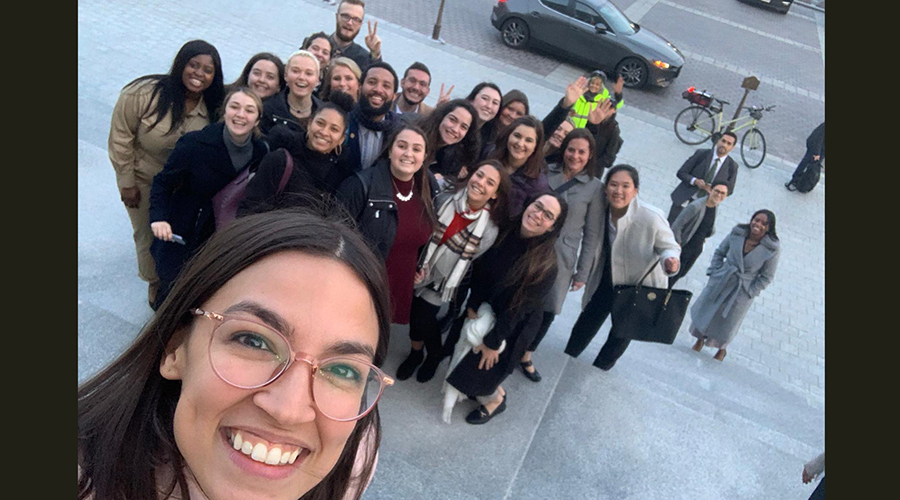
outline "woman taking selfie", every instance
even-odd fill
[[[545,192],[549,190],[549,186],[545,164],[543,158],[543,129],[541,123],[535,117],[528,115],[514,120],[496,140],[496,150],[491,154],[491,158],[499,160],[510,175],[512,183],[512,192],[510,198],[510,215],[514,217],[522,213],[525,200],[540,192]]]
[[[700,351],[704,345],[717,348],[715,359],[722,362],[726,354],[726,348],[735,337],[753,301],[773,280],[780,255],[780,242],[776,233],[776,220],[773,212],[763,209],[754,213],[749,224],[738,224],[716,249],[706,274],[710,277],[708,283],[690,309],[692,323],[689,331],[697,340],[692,349]]]
[[[471,294],[467,307],[467,314],[470,319],[475,319],[482,304],[489,303],[496,320],[495,326],[484,337],[482,343],[467,353],[447,377],[446,382],[462,393],[476,398],[480,405],[465,418],[469,424],[483,424],[506,409],[506,392],[500,385],[513,370],[537,332],[542,317],[541,308],[545,296],[550,290],[556,277],[557,263],[554,247],[556,239],[566,219],[567,209],[565,201],[555,194],[543,194],[530,201],[525,210],[499,238],[497,243],[474,263]]]
[[[397,380],[407,380],[424,361],[417,374],[418,382],[426,382],[431,379],[444,356],[440,328],[437,316],[443,304],[463,297],[457,297],[457,293],[473,261],[490,248],[496,239],[499,229],[507,220],[506,203],[510,188],[509,176],[497,161],[488,160],[473,166],[473,172],[457,191],[444,191],[434,199],[438,223],[422,259],[424,263],[417,272],[415,278],[416,289],[411,308],[409,331],[412,349],[406,360],[398,367]],[[424,357],[423,348],[427,350],[428,358]]]
[[[603,221],[602,192],[603,184],[595,175],[595,144],[592,134],[584,129],[577,129],[568,134],[562,143],[563,163],[549,166],[549,185],[568,204],[568,215],[555,245],[558,269],[556,280],[544,303],[543,315],[538,333],[520,361],[520,365],[526,377],[535,382],[541,381],[541,375],[533,366],[532,355],[546,334],[556,315],[560,314],[568,292],[580,290],[587,282],[593,257],[601,241],[600,232]]]
[[[108,143],[108,155],[115,170],[118,188],[132,224],[140,278],[149,283],[149,304],[155,304],[159,281],[150,249],[153,238],[149,218],[150,189],[154,176],[161,171],[177,140],[185,133],[201,129],[216,119],[214,115],[222,103],[224,92],[221,62],[216,48],[203,40],[194,40],[183,45],[176,56],[169,73],[141,77],[126,85],[119,97],[112,114]]]
[[[266,153],[266,146],[258,137],[262,102],[249,88],[236,88],[227,95],[222,121],[208,126],[200,131],[188,133],[178,141],[163,170],[155,177],[150,193],[149,224],[155,237],[151,248],[160,282],[156,307],[165,299],[173,282],[189,257],[205,242],[215,229],[212,198],[245,169],[256,166]]]
[[[419,249],[429,241],[436,223],[432,201],[437,192],[437,183],[422,163],[428,154],[424,132],[416,126],[404,125],[388,141],[380,157],[373,166],[347,178],[338,188],[338,198],[356,221],[359,230],[385,262],[391,296],[391,323],[408,324]]]
[[[252,90],[263,100],[281,91],[281,86],[284,81],[284,75],[285,71],[283,62],[276,55],[266,52],[255,55],[248,61],[237,81],[230,85],[229,89],[241,87],[247,87]]]
[[[322,102],[312,94],[319,82],[319,61],[310,51],[300,50],[293,53],[287,61],[285,71],[285,90],[264,100],[264,114],[261,126],[263,133],[268,135],[271,129],[277,125],[284,125],[296,133],[305,130],[308,120]]]
[[[476,127],[477,112],[470,102],[464,99],[455,99],[439,106],[432,112],[417,123],[424,131],[431,153],[426,161],[429,169],[443,186],[456,181],[463,166],[474,164],[478,150],[478,134]]]
[[[393,381],[377,368],[385,358],[389,333],[387,292],[382,265],[358,235],[340,222],[305,213],[281,211],[241,218],[215,234],[187,266],[169,296],[126,353],[78,388],[78,498],[148,500],[192,498],[322,499],[359,498],[372,473],[380,436],[377,400]]]
[[[238,209],[238,216],[286,207],[302,206],[316,199],[323,199],[335,194],[338,187],[352,172],[341,165],[338,160],[348,124],[348,113],[353,104],[348,95],[338,95],[333,102],[323,103],[312,117],[306,131],[290,135],[285,148],[273,151],[264,157],[256,174],[249,182],[243,199]],[[287,168],[290,160],[290,172],[286,172]],[[282,182],[286,174],[288,179]]]
[[[637,285],[648,271],[653,270],[642,284],[656,288],[668,288],[668,278],[678,273],[680,249],[665,217],[659,209],[644,203],[637,198],[640,182],[637,170],[630,165],[620,164],[610,169],[607,175],[602,198],[606,212],[600,227],[601,246],[594,257],[582,302],[582,311],[573,328],[564,352],[576,358],[590,343],[610,313],[614,299],[614,285]],[[592,365],[604,370],[610,370],[628,347],[630,340],[617,337],[616,325],[614,321],[608,337]]]

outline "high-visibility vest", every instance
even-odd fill
[[[589,113],[601,102],[610,96],[608,89],[604,87],[601,92],[594,96],[594,98],[589,102],[582,94],[572,108],[573,113],[572,118],[576,128],[583,128],[586,126]],[[621,109],[624,103],[624,98],[615,105],[617,110]]]

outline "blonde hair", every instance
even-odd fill
[[[257,138],[261,136],[261,132],[259,126],[262,120],[264,107],[262,100],[253,90],[248,87],[238,86],[240,87],[233,87],[224,98],[222,107],[219,113],[220,118],[218,122],[224,122],[225,118],[225,110],[231,97],[239,93],[242,93],[250,97],[254,102],[258,110],[258,117],[257,122],[253,129],[253,136]]]
[[[285,63],[286,68],[289,67],[291,62],[294,57],[302,56],[310,59],[314,62],[316,70],[316,75],[320,74],[320,64],[318,60],[313,53],[307,50],[298,50],[293,53],[287,60],[286,65]]]

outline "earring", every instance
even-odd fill
[[[342,143],[339,143],[334,149],[336,156],[341,156],[342,152]]]

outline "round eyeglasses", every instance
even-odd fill
[[[315,407],[327,418],[337,421],[355,421],[369,413],[380,398],[386,386],[393,385],[394,380],[368,361],[348,356],[340,356],[319,360],[308,354],[293,351],[288,341],[283,334],[257,321],[198,309],[193,309],[192,314],[208,318],[216,324],[211,335],[208,352],[212,369],[221,380],[232,386],[243,389],[255,389],[263,387],[277,380],[296,361],[306,362],[310,370],[310,389]]]

